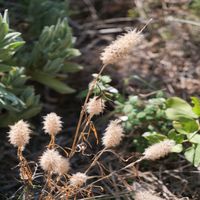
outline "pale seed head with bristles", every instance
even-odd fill
[[[108,46],[107,46],[101,54],[100,60],[101,59],[104,65],[117,63],[118,62],[122,60],[126,55],[130,53],[134,46],[138,45],[142,39],[143,38],[142,34],[135,29],[135,30],[128,31],[128,32],[123,35],[119,37]]]
[[[70,185],[74,186],[75,187],[81,187],[85,182],[86,184],[86,182],[88,178],[88,177],[85,173],[77,172],[77,173],[72,175],[70,178]]]
[[[92,98],[91,97],[88,103],[87,104],[87,108],[86,106],[87,111],[91,117],[95,115],[98,115],[103,112],[103,111],[105,107],[105,101],[103,99],[96,96]]]
[[[14,124],[15,125],[10,126],[10,131],[8,132],[9,142],[16,147],[21,147],[22,149],[22,151],[27,143],[28,145],[30,138],[30,134],[31,132],[30,125],[26,122],[22,120],[21,120]]]
[[[167,155],[171,152],[173,147],[175,146],[175,142],[172,140],[165,140],[163,141],[162,141],[158,143],[152,145],[146,149],[145,148],[144,157],[142,158],[149,160],[156,160],[166,156]]]
[[[61,156],[58,163],[56,163],[56,167],[55,172],[56,173],[60,175],[62,175],[67,174],[70,168],[70,164],[68,159]]]
[[[43,128],[46,134],[47,132],[50,135],[55,135],[59,133],[62,129],[62,124],[61,117],[59,116],[55,113],[51,113],[49,114],[48,114],[44,117],[43,126],[44,124]]]
[[[137,191],[134,196],[135,198],[133,199],[138,200],[164,200],[164,199],[150,193],[151,192],[145,191]]]
[[[47,172],[51,172],[55,173],[56,171],[57,166],[60,160],[61,160],[61,156],[58,151],[57,151],[53,149],[47,149],[42,155],[40,158],[40,165],[43,170]]]
[[[114,120],[112,121],[111,121],[107,128],[106,129],[106,130],[102,139],[103,145],[107,148],[115,147],[115,146],[119,145],[120,141],[121,142],[123,135],[124,137],[123,130],[123,129],[121,125],[119,123],[121,122],[118,120]]]

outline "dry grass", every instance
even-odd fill
[[[31,199],[35,198],[43,200],[64,199],[120,199],[119,195],[126,199],[131,199],[135,198],[136,200],[145,199],[157,200],[160,199],[179,199],[165,187],[165,192],[166,196],[160,197],[148,189],[140,185],[135,188],[131,181],[135,180],[135,185],[138,181],[138,178],[149,179],[143,173],[139,173],[137,169],[138,164],[145,159],[150,160],[155,160],[160,158],[169,154],[173,145],[169,141],[160,143],[149,148],[144,152],[144,156],[135,157],[131,156],[125,159],[121,154],[115,152],[113,148],[120,144],[123,136],[123,130],[118,119],[110,122],[102,137],[100,137],[92,120],[94,116],[102,113],[105,106],[101,104],[104,99],[98,101],[102,95],[92,97],[94,88],[98,83],[99,77],[108,64],[112,64],[116,58],[120,60],[131,50],[132,46],[139,35],[134,32],[132,38],[128,32],[128,41],[126,34],[116,41],[117,47],[114,41],[110,46],[108,55],[106,55],[106,59],[98,74],[91,83],[84,103],[81,110],[73,141],[72,147],[62,147],[56,144],[56,136],[61,131],[62,125],[61,118],[54,113],[48,114],[44,119],[44,131],[50,135],[50,141],[43,154],[40,159],[40,165],[44,172],[37,172],[37,164],[33,170],[22,154],[25,145],[14,145],[18,147],[18,154],[21,177],[23,183],[23,191],[21,195],[25,199]],[[79,172],[71,166],[73,173],[69,170],[68,160],[74,159],[77,155],[88,158],[88,165]],[[114,170],[109,163],[101,163],[101,156],[106,153],[115,158],[118,162]],[[86,149],[99,144],[99,138],[102,138],[103,148],[97,152],[93,152],[90,154],[86,154]],[[38,192],[34,194],[35,184],[40,180]],[[96,144],[90,142],[91,135],[96,138]],[[19,130],[17,134],[23,138],[23,130]],[[109,185],[112,185],[116,192],[111,191]],[[98,173],[94,173],[93,168],[96,168]],[[109,191],[109,196],[107,196],[106,191]],[[103,54],[105,58],[106,51]],[[160,148],[164,150],[159,152]],[[91,107],[91,102],[93,103]]]

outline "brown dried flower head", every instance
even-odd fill
[[[164,199],[154,195],[147,191],[139,191],[135,193],[135,200],[164,200]]]
[[[61,117],[59,116],[55,113],[51,113],[49,114],[48,114],[44,117],[43,126],[44,124],[43,128],[46,134],[47,132],[50,135],[55,135],[59,133],[62,129],[62,124]]]
[[[103,99],[96,96],[92,98],[91,97],[88,103],[87,104],[87,108],[86,106],[87,111],[90,115],[91,117],[95,115],[98,115],[103,112],[103,111],[105,107],[105,101]]]
[[[143,38],[141,32],[139,32],[135,29],[130,31],[129,31],[123,35],[118,38],[114,41],[108,46],[107,46],[101,54],[100,60],[101,59],[104,65],[117,63],[118,62],[128,54],[129,54],[133,47],[137,45],[142,39]]]
[[[117,120],[112,120],[114,121],[111,121],[107,128],[106,129],[106,130],[102,139],[103,145],[107,148],[115,147],[115,146],[119,145],[119,144],[121,141],[123,136],[124,136],[123,132],[123,128],[122,127],[119,123],[121,121]]]
[[[85,182],[86,184],[86,182],[88,178],[88,176],[84,173],[77,172],[77,173],[72,175],[70,179],[70,183],[71,185],[77,187],[81,187]]]
[[[61,158],[61,157],[58,151],[57,151],[53,149],[47,149],[40,158],[40,165],[44,171],[53,172],[55,173],[57,166],[57,165],[59,162]]]
[[[10,126],[10,131],[8,132],[9,142],[16,147],[21,147],[23,151],[24,146],[29,143],[31,130],[30,127],[30,125],[26,122],[22,120],[21,120],[14,124],[15,125]]]
[[[144,155],[144,159],[151,160],[156,160],[161,158],[164,157],[170,153],[175,144],[176,143],[172,140],[166,140],[162,141],[158,143],[154,144],[146,149],[145,150]]]

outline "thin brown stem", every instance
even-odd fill
[[[100,157],[106,150],[106,148],[105,148],[101,150],[97,156],[96,156],[91,164],[85,172],[87,174],[90,169],[94,166]]]
[[[82,122],[84,116],[85,110],[85,108],[90,96],[91,95],[94,88],[99,78],[106,66],[107,65],[103,65],[100,71],[97,76],[94,80],[92,85],[89,90],[85,99],[84,104],[82,107],[82,108],[79,119],[76,130],[72,146],[70,154],[70,157],[74,155],[73,154],[75,153],[75,150],[76,146],[79,133]]]

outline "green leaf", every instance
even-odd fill
[[[197,143],[200,144],[200,134],[190,134],[188,135],[187,135],[189,142],[193,143]]]
[[[160,134],[156,132],[145,132],[142,136],[148,140],[150,144],[158,143],[159,142],[165,140],[163,139],[167,139],[168,138],[164,135]]]
[[[172,152],[177,153],[181,153],[183,150],[183,145],[182,144],[178,144],[176,145],[172,148]]]
[[[65,64],[63,65],[61,70],[64,72],[73,73],[77,72],[83,69],[84,68],[80,65],[76,63],[70,62],[65,62],[67,63],[63,63]]]
[[[169,130],[168,137],[169,139],[173,140],[178,144],[183,142],[185,137],[184,135],[177,133],[173,128],[170,132]]]
[[[146,117],[146,113],[144,112],[139,112],[137,115],[138,120],[139,119],[142,119]]]
[[[59,80],[45,73],[37,71],[31,73],[32,79],[41,83],[49,87],[62,94],[66,94],[73,93],[76,91],[74,89],[68,86]]]
[[[200,102],[199,98],[195,97],[191,97],[192,101],[192,102],[194,105],[192,109],[193,109],[193,112],[199,116],[200,116]]]
[[[4,64],[0,64],[0,72],[9,72],[7,71],[11,70],[12,67]]]
[[[105,84],[107,84],[111,82],[112,81],[110,77],[106,75],[102,76],[101,75],[100,80]]]
[[[186,150],[184,154],[186,159],[190,162],[196,167],[198,167],[200,164],[200,144],[196,145],[194,145]]]
[[[181,118],[180,121],[175,121],[173,122],[173,126],[176,130],[178,132],[182,134],[187,134],[197,132],[199,129],[199,125],[197,121],[193,119],[185,118]]]
[[[192,108],[187,102],[180,98],[176,97],[171,97],[173,98],[169,98],[166,102],[167,107],[166,111],[166,115],[168,119],[173,120],[179,120],[181,118],[188,118],[192,119],[197,118],[199,117],[194,113]]]
[[[129,105],[125,105],[123,109],[123,112],[126,113],[130,113],[133,109],[132,105],[128,104]]]
[[[42,107],[40,105],[38,106],[32,107],[24,111],[20,114],[20,118],[23,119],[28,119],[36,115],[40,112]]]
[[[190,162],[193,163],[194,159],[195,151],[195,149],[193,145],[192,147],[188,148],[185,152],[184,154],[186,159]]]

